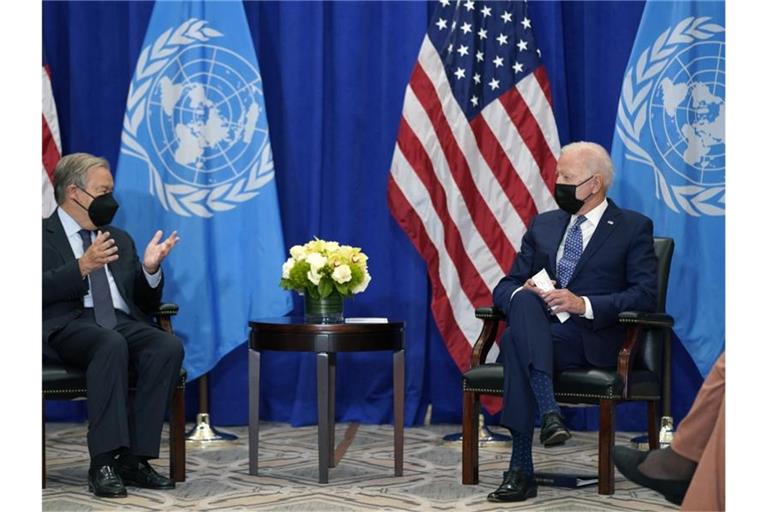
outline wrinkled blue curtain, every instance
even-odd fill
[[[384,316],[406,322],[406,424],[421,424],[430,403],[432,422],[459,422],[461,413],[461,376],[447,353],[431,317],[429,289],[424,263],[387,211],[386,182],[400,116],[404,92],[429,20],[432,5],[420,2],[247,2],[245,6],[263,77],[286,247],[318,237],[359,246],[369,255],[373,280],[367,291],[346,302],[346,316]],[[52,72],[64,152],[85,151],[104,156],[116,164],[128,85],[136,63],[153,4],[148,2],[43,2],[43,46]],[[643,8],[643,2],[531,2],[530,13],[552,86],[561,143],[591,139],[610,148],[621,81]],[[387,353],[339,354],[337,381],[337,421],[391,422],[391,355]],[[316,423],[314,355],[263,353],[261,418],[300,425]],[[224,358],[210,374],[210,411],[215,425],[247,424],[247,352],[244,344]],[[702,379],[677,341],[674,347],[673,415],[680,420],[686,413]],[[48,403],[48,419],[77,420],[86,417],[83,403]],[[619,429],[643,430],[645,409],[628,405],[619,407]],[[596,429],[595,411],[570,411],[568,421],[576,429]],[[187,409],[191,420],[198,408],[195,382],[188,386]],[[297,295],[297,314],[303,304]]]

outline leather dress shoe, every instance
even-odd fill
[[[159,474],[145,461],[141,461],[134,467],[129,467],[124,464],[120,464],[118,460],[117,466],[117,470],[124,483],[131,486],[152,489],[158,489],[162,490],[175,488],[175,482],[168,478]]]
[[[674,480],[658,479],[647,476],[639,470],[639,466],[648,456],[649,452],[637,450],[622,446],[616,446],[614,449],[614,462],[616,467],[627,479],[644,487],[651,489],[660,493],[669,501],[677,505],[681,505],[686,492],[690,483],[690,479],[686,480]]]
[[[515,468],[515,470],[504,472],[503,481],[496,491],[490,493],[487,497],[488,501],[493,502],[514,502],[523,501],[537,496],[537,485],[534,476],[527,474],[521,470]]]
[[[112,465],[105,465],[104,466],[89,469],[88,476],[88,483],[89,491],[94,493],[97,497],[115,498],[126,497],[127,493],[123,481]]]
[[[543,415],[541,424],[540,435],[540,441],[545,447],[549,447],[562,444],[567,440],[571,438],[571,434],[564,424],[560,415],[554,411]]]

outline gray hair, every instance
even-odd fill
[[[593,174],[600,174],[604,180],[606,190],[612,185],[614,174],[612,161],[606,149],[600,145],[592,142],[580,141],[568,144],[561,149],[561,154],[571,151],[580,151],[582,154],[582,160],[586,168]]]
[[[86,153],[73,153],[63,157],[56,165],[53,178],[54,184],[54,196],[58,205],[62,204],[66,196],[66,190],[70,185],[74,185],[79,188],[86,189],[86,179],[88,170],[94,167],[103,167],[110,171],[110,165],[106,159]]]

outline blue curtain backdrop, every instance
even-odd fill
[[[428,404],[432,404],[432,423],[461,421],[461,381],[432,320],[425,265],[389,213],[386,204],[386,185],[404,94],[433,6],[423,2],[246,2],[245,7],[263,77],[286,249],[316,236],[362,247],[369,256],[373,280],[368,290],[346,304],[347,316],[385,316],[406,321],[406,424],[423,423]],[[114,166],[117,160],[127,91],[154,3],[147,2],[43,2],[43,48],[51,68],[64,152],[85,151],[105,156]],[[561,143],[592,139],[610,149],[621,83],[644,2],[530,2],[530,14],[550,79]],[[261,418],[300,425],[316,423],[315,366],[312,354],[263,354]],[[337,381],[337,421],[391,422],[391,354],[340,354]],[[247,424],[247,351],[243,345],[226,356],[210,374],[210,412],[216,426]],[[673,347],[673,415],[678,421],[685,415],[703,379],[677,339]],[[83,403],[48,403],[48,419],[75,420],[86,418]],[[645,408],[626,405],[619,407],[619,429],[643,430]],[[597,429],[595,411],[570,410],[567,420],[575,429]],[[188,387],[187,411],[191,420],[198,408],[195,382]],[[302,311],[301,298],[296,297],[296,312]]]

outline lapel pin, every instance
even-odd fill
[[[609,221],[608,219],[607,224],[612,225],[614,224],[614,221],[610,220]]]

